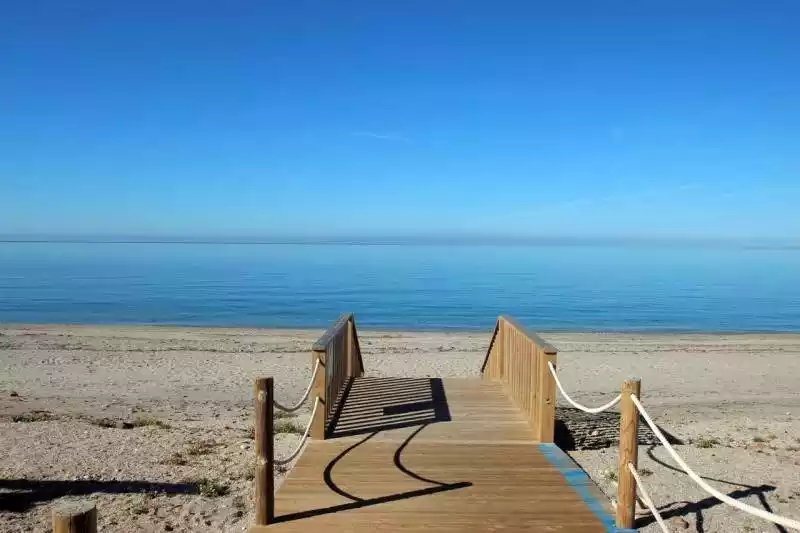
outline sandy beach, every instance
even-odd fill
[[[279,400],[290,403],[301,396],[311,373],[309,347],[322,331],[160,327],[24,326],[0,326],[0,448],[0,530],[11,532],[48,532],[51,505],[70,499],[89,498],[97,503],[101,532],[162,531],[241,532],[252,522],[252,378],[273,375]],[[584,404],[597,405],[613,397],[626,376],[642,377],[642,399],[659,424],[684,442],[676,447],[687,462],[720,490],[746,502],[794,518],[800,517],[800,334],[603,334],[546,332],[541,335],[559,349],[559,373],[566,388]],[[457,333],[373,331],[359,331],[368,376],[478,376],[491,332]],[[782,531],[773,525],[716,502],[678,471],[660,446],[641,446],[640,465],[650,492],[674,530],[702,533]],[[594,429],[591,420],[571,424],[591,437],[569,452],[609,496],[615,495],[616,448],[613,423],[599,419]],[[304,410],[295,419],[284,419],[276,453],[281,456],[293,448],[309,414]],[[642,512],[642,531],[657,531],[655,524]]]

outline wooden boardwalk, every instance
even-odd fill
[[[329,421],[329,433],[325,440],[312,439],[275,496],[275,522],[268,526],[253,526],[251,533],[272,531],[297,532],[327,531],[360,532],[426,531],[433,532],[541,531],[598,533],[615,530],[609,509],[599,502],[607,501],[579,468],[552,443],[539,443],[529,419],[514,402],[502,382],[484,379],[389,378],[357,377],[341,393],[342,400]]]

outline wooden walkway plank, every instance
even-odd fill
[[[394,378],[359,378],[354,381],[328,441],[311,441],[276,495],[276,524],[252,527],[251,533],[324,531],[373,532],[417,531],[438,532],[537,531],[596,533],[613,531],[613,521],[599,491],[573,462],[552,444],[538,444],[526,416],[513,405],[499,383],[476,379]]]

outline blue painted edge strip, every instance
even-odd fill
[[[581,468],[562,450],[554,444],[539,444],[538,447],[543,456],[560,472],[566,481],[603,525],[607,533],[637,533],[634,529],[617,528],[614,519],[607,511],[600,501],[594,497],[589,489],[594,484]]]

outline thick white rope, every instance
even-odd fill
[[[780,525],[800,531],[800,521],[780,516],[775,514],[746,504],[732,498],[720,492],[708,484],[686,464],[670,444],[648,414],[639,400],[636,396],[632,394],[631,398],[638,410],[660,442],[674,459],[691,479],[707,492],[724,503],[739,509],[750,514]]]
[[[663,533],[670,533],[670,532],[644,486],[638,473],[632,464],[628,463],[628,468],[636,481],[637,486],[641,494],[641,500],[650,511],[661,528]]]
[[[288,456],[282,459],[274,458],[274,464],[281,466],[289,463],[299,455],[308,437],[314,418],[317,408],[320,402],[318,397],[314,404],[308,424],[295,450]]]
[[[612,401],[602,406],[594,408],[587,407],[574,401],[565,391],[558,377],[554,366],[552,362],[548,362],[548,366],[559,390],[565,399],[574,407],[584,412],[592,414],[597,414],[613,407],[621,400],[621,394],[616,396]]]
[[[320,366],[320,361],[317,359],[309,384],[302,397],[297,403],[291,406],[284,406],[276,400],[273,400],[274,406],[280,410],[285,412],[292,413],[300,409],[306,401],[313,387],[318,370]]]

